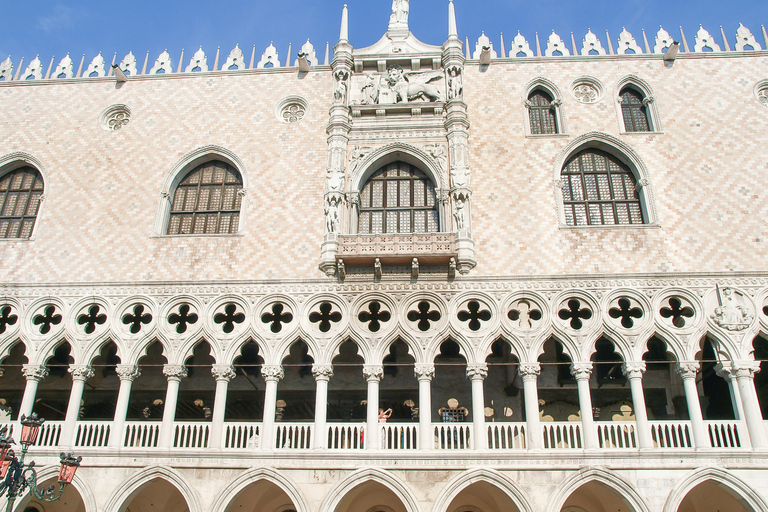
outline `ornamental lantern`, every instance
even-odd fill
[[[7,429],[8,428],[4,427],[0,430],[0,463],[6,460],[9,451],[12,443],[12,439],[6,437]]]
[[[64,485],[71,484],[77,470],[83,457],[77,457],[75,458],[73,454],[67,454],[61,453],[60,456],[61,464],[58,482]]]
[[[41,425],[46,421],[42,418],[38,418],[37,414],[33,412],[30,416],[26,416],[22,415],[21,419],[22,429],[20,444],[25,447],[35,444],[38,436]]]
[[[4,479],[6,476],[15,456],[14,450],[7,450],[6,453],[6,457],[0,463],[0,479]]]

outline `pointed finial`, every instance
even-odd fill
[[[458,39],[457,25],[456,21],[455,8],[453,0],[449,0],[449,39]]]
[[[348,42],[348,6],[345,4],[343,8],[340,35],[339,42]]]

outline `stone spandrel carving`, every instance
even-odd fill
[[[83,77],[102,77],[106,75],[105,68],[105,60],[100,52],[90,63],[87,68],[83,74]]]
[[[583,45],[581,51],[581,55],[606,55],[606,52],[597,36],[588,28],[588,32],[585,36],[583,41]]]
[[[452,66],[447,69],[448,79],[448,100],[463,100],[463,84],[462,69],[457,66]]]
[[[740,331],[748,328],[752,323],[755,317],[753,308],[749,300],[741,293],[728,287],[717,287],[715,295],[716,304],[710,318],[713,322],[722,328],[729,331]]]
[[[534,52],[532,51],[528,42],[524,36],[518,31],[517,35],[514,37],[510,54],[516,57],[530,57],[534,56]]]
[[[245,69],[246,65],[245,60],[243,53],[238,44],[236,44],[236,48],[232,49],[228,56],[222,69],[225,70],[236,70]]]
[[[446,150],[444,144],[433,144],[423,146],[424,150],[433,157],[440,167],[444,168],[446,164],[447,160]]]
[[[51,76],[55,78],[73,78],[73,63],[68,53],[60,62],[55,69]]]
[[[207,57],[201,46],[195,53],[191,59],[190,62],[185,69],[185,72],[192,72],[198,70],[204,72],[209,70],[207,63]]]
[[[372,149],[371,147],[363,146],[354,146],[350,154],[349,165],[349,174],[352,175],[356,170],[362,160]]]
[[[720,46],[716,43],[710,33],[701,25],[695,37],[695,43],[694,50],[697,52],[704,52],[706,47],[710,52],[718,52],[722,51]]]
[[[172,63],[170,55],[166,49],[156,60],[154,66],[150,70],[149,74],[168,73],[172,73]]]
[[[655,40],[654,53],[658,54],[662,54],[672,45],[674,41],[670,34],[664,29],[660,25],[660,28],[656,35]]]
[[[9,55],[0,65],[0,81],[8,81],[12,80],[13,72],[13,64]]]
[[[545,51],[545,56],[569,56],[570,53],[561,37],[553,31],[548,38],[547,43],[547,47]]]
[[[279,55],[277,50],[273,44],[271,43],[266,49],[262,55],[260,60],[257,64],[257,69],[262,69],[270,67],[280,67]]]
[[[336,105],[345,105],[347,101],[348,90],[349,84],[348,85],[349,73],[345,70],[339,70],[335,72],[334,77],[336,82],[334,87],[333,102]]]
[[[134,76],[138,73],[137,68],[137,62],[136,58],[132,52],[129,52],[123,59],[120,63],[119,67],[125,74]]]
[[[34,79],[38,80],[42,78],[42,64],[38,56],[27,66],[22,78],[25,80]]]
[[[762,50],[761,45],[757,42],[755,37],[747,27],[740,23],[740,25],[736,33],[737,42],[735,46],[737,51],[756,50]]]
[[[624,27],[618,39],[618,48],[617,53],[622,54],[640,54],[644,53],[630,32],[629,33]]]

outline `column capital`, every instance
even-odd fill
[[[577,381],[580,380],[584,380],[588,381],[592,375],[593,366],[592,362],[580,362],[578,363],[572,363],[570,369],[571,373]]]
[[[284,378],[285,374],[283,369],[281,365],[264,365],[261,369],[261,374],[265,381],[270,382],[270,381],[277,382]]]
[[[680,376],[683,380],[690,379],[695,379],[700,367],[699,361],[684,361],[678,363],[675,370]]]
[[[737,378],[748,378],[753,379],[755,374],[761,371],[760,361],[748,361],[736,361],[732,363],[731,367],[731,371],[735,376]]]
[[[27,380],[33,380],[39,382],[46,378],[49,374],[49,370],[46,366],[42,365],[24,364],[22,368],[22,373]]]
[[[435,365],[431,363],[425,364],[414,364],[414,374],[416,378],[420,381],[425,380],[430,381],[435,378]]]
[[[646,365],[645,361],[629,361],[622,364],[622,373],[630,379],[637,378],[642,378],[642,377],[646,370]]]
[[[368,382],[373,381],[380,381],[383,377],[383,365],[364,365],[363,370],[363,374]]]
[[[332,365],[313,364],[312,369],[312,373],[316,381],[328,381],[334,374]]]
[[[116,372],[118,376],[121,381],[133,381],[141,375],[141,369],[136,365],[125,365],[121,364],[116,366]]]
[[[488,373],[488,368],[486,363],[480,363],[478,364],[468,364],[466,368],[466,375],[468,379],[473,380],[483,380],[487,377]]]
[[[186,378],[188,375],[188,371],[186,367],[182,365],[176,365],[166,364],[163,368],[163,373],[169,381],[174,380],[179,381],[183,378]]]
[[[84,382],[95,375],[93,368],[87,365],[69,365],[68,371],[72,376],[73,381],[82,381]]]
[[[541,371],[541,367],[539,363],[535,362],[536,363],[523,363],[519,365],[519,373],[524,381],[529,380],[535,380],[540,375]]]
[[[216,381],[226,381],[228,382],[236,377],[236,373],[232,365],[213,365],[211,369],[212,375]]]

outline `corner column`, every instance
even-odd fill
[[[743,362],[736,362],[732,371],[735,375],[743,404],[744,416],[752,443],[752,447],[756,449],[763,449],[768,447],[761,410],[754,383],[754,375],[760,371],[760,365],[759,361],[745,361]]]
[[[590,379],[593,367],[591,362],[585,363],[573,363],[571,366],[571,372],[577,381],[577,385],[582,423],[582,431],[585,449],[593,449],[598,448],[598,445],[594,420],[590,386]]]
[[[315,418],[314,423],[314,449],[318,449],[323,450],[327,448],[328,432],[327,423],[328,384],[331,377],[333,377],[333,369],[332,365],[321,365],[315,364],[312,368],[312,372],[316,382]]]
[[[367,382],[367,416],[365,440],[365,448],[369,450],[381,449],[380,438],[380,429],[378,423],[379,395],[379,384],[383,376],[383,366],[379,365],[364,365],[363,372]]]
[[[271,451],[275,449],[274,442],[275,419],[278,381],[285,377],[282,366],[278,365],[268,365],[262,367],[261,371],[262,377],[265,379],[266,385],[262,429],[260,444],[262,450]]]
[[[519,373],[522,377],[523,383],[525,414],[526,412],[526,431],[527,447],[530,449],[543,449],[543,439],[540,420],[537,380],[541,370],[540,365],[537,361],[536,363],[524,363],[519,366]]]
[[[166,364],[163,369],[163,373],[167,379],[167,386],[165,404],[164,402],[163,416],[160,433],[158,441],[158,448],[171,449],[174,439],[174,424],[177,405],[179,388],[181,379],[188,377],[188,371],[186,367],[182,365],[174,365]]]
[[[89,365],[70,365],[68,371],[72,376],[73,382],[64,423],[62,427],[60,440],[62,446],[72,446],[74,443],[74,435],[76,424],[80,414],[82,398],[85,382],[96,374]]]
[[[37,365],[25,364],[22,368],[22,373],[26,379],[25,391],[24,392],[17,419],[20,420],[22,415],[29,416],[33,411],[37,390],[40,382],[49,375],[49,369],[43,365]]]
[[[467,377],[471,381],[472,401],[473,429],[473,434],[474,442],[473,446],[475,450],[486,450],[488,446],[487,439],[487,434],[485,430],[485,417],[484,394],[483,383],[488,373],[488,369],[485,363],[467,365],[466,373]]]
[[[109,446],[115,448],[122,448],[124,436],[124,429],[133,381],[141,375],[139,367],[135,365],[117,365],[116,370],[118,376],[120,380],[120,385],[114,417],[113,424],[109,440]]]
[[[222,447],[226,406],[227,398],[228,384],[236,375],[234,368],[230,365],[214,365],[211,370],[212,374],[216,381],[216,386],[210,438],[209,443],[210,448],[218,449]]]
[[[625,362],[622,366],[622,371],[629,381],[632,397],[636,423],[637,436],[639,448],[644,449],[653,447],[649,421],[648,420],[647,411],[642,382],[643,375],[646,370],[646,365],[643,360],[638,362]]]
[[[692,428],[695,446],[697,448],[707,448],[712,446],[708,436],[704,423],[696,383],[696,376],[700,367],[698,361],[679,362],[676,371],[682,378],[685,392],[687,406]]]
[[[434,364],[416,364],[414,368],[414,372],[419,384],[419,450],[430,450],[434,448],[434,435],[432,427],[431,414],[432,409],[431,400],[431,382],[434,378],[435,374],[435,368]]]

